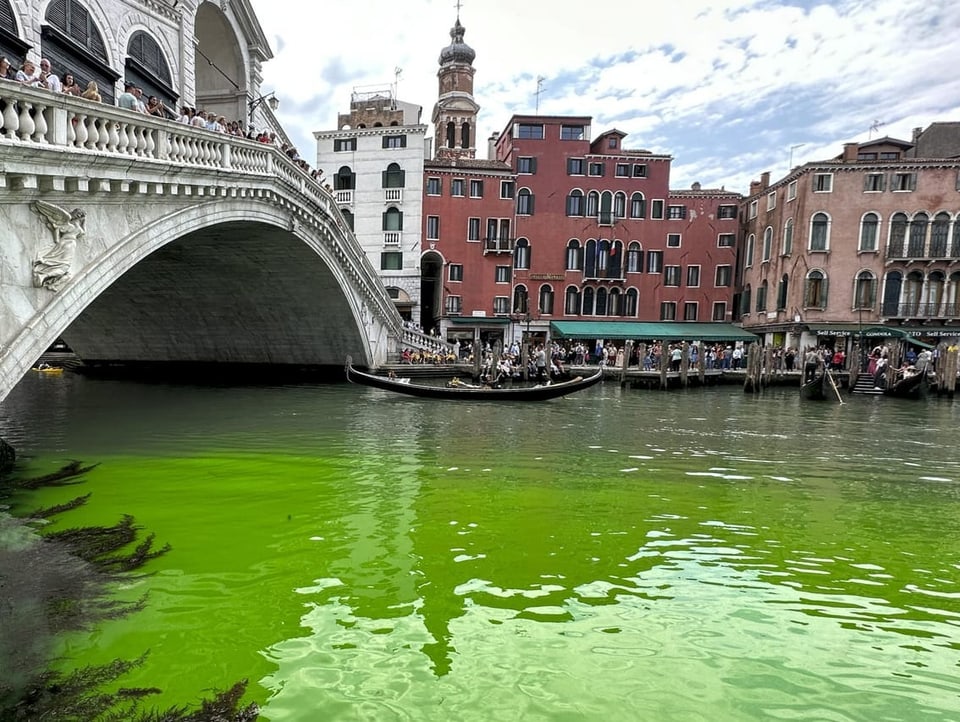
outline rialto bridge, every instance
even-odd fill
[[[347,354],[368,365],[382,364],[400,345],[427,346],[431,341],[405,329],[396,308],[327,191],[277,148],[60,94],[0,82],[0,310],[0,401],[59,336],[84,360],[342,365]]]

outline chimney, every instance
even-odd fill
[[[751,181],[749,195],[752,196],[758,193],[762,190],[763,186],[761,181]]]
[[[701,186],[700,182],[694,182],[691,187],[693,191],[699,191],[701,190]]]
[[[919,140],[923,132],[923,127],[914,127],[912,133],[912,141],[915,145]]]
[[[842,158],[843,162],[857,162],[859,151],[859,143],[855,142],[851,142],[843,144],[843,151]]]
[[[768,188],[770,184],[770,172],[769,171],[761,173],[760,185],[760,190]]]
[[[489,137],[488,142],[488,160],[496,160],[496,146],[498,135],[495,133]]]

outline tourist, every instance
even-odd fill
[[[14,79],[11,74],[11,65],[8,59],[4,56],[0,56],[0,79],[5,80],[12,80]]]
[[[85,90],[81,96],[82,98],[96,102],[102,102],[102,98],[100,94],[97,82],[93,80],[89,81]]]
[[[155,117],[166,118],[167,114],[165,106],[155,95],[151,95],[146,106],[146,113]]]
[[[139,112],[139,108],[137,99],[134,93],[134,84],[127,81],[124,85],[124,90],[117,99],[117,103],[118,107],[136,112]]]
[[[82,90],[76,82],[72,73],[66,71],[61,80],[61,92],[78,97],[82,95]]]
[[[61,92],[62,88],[61,80],[56,74],[51,71],[51,66],[50,61],[46,58],[40,59],[40,78],[42,86],[54,92]]]
[[[25,86],[39,86],[41,83],[35,64],[29,60],[25,60],[22,64],[20,70],[18,70],[15,76],[15,80]]]

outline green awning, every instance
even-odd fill
[[[451,325],[468,325],[472,326],[489,325],[508,325],[512,320],[508,317],[495,316],[491,317],[467,316],[468,317],[458,316],[452,316],[447,319]]]
[[[550,324],[551,336],[555,338],[622,340],[631,339],[645,341],[653,340],[668,341],[688,340],[693,341],[740,341],[751,342],[759,340],[758,336],[732,324],[724,323],[662,322],[594,321],[555,321]]]
[[[863,337],[868,338],[895,338],[904,340],[919,347],[931,349],[936,347],[918,339],[910,333],[911,329],[873,324],[863,325],[855,323],[833,323],[831,324],[807,324],[808,330],[819,336]]]

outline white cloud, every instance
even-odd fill
[[[794,164],[838,154],[843,141],[866,139],[875,120],[884,122],[880,133],[908,139],[912,128],[939,120],[960,120],[960,43],[956,42],[960,21],[954,0],[715,0],[708,5],[690,0],[595,0],[587,6],[567,0],[536,0],[520,4],[503,0],[467,1],[460,12],[467,42],[476,52],[475,96],[481,107],[478,129],[481,139],[502,130],[512,113],[534,113],[537,76],[544,77],[540,113],[592,116],[595,133],[614,126],[629,133],[626,145],[675,156],[672,185],[682,189],[694,181],[744,192],[761,172],[785,173],[791,145],[805,144],[794,152]],[[427,123],[437,95],[437,61],[456,15],[453,0],[411,0],[398,4],[376,0],[307,4],[299,0],[251,0],[276,55],[264,68],[264,91],[275,90],[282,101],[278,115],[305,158],[316,156],[312,131],[334,128],[338,113],[347,111],[353,86],[386,86],[394,82],[394,69],[400,66],[399,98],[422,105]]]

